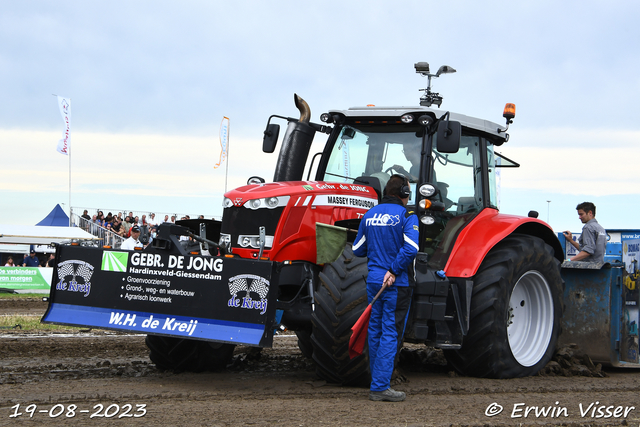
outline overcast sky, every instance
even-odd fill
[[[72,207],[220,215],[226,167],[212,168],[219,156],[219,129],[223,116],[231,118],[227,189],[242,185],[251,174],[271,180],[277,155],[261,153],[262,132],[270,114],[297,117],[292,94],[297,93],[309,103],[315,123],[324,111],[364,105],[417,105],[426,80],[415,73],[413,63],[426,60],[434,69],[446,63],[458,71],[435,80],[432,88],[445,97],[441,108],[501,123],[504,102],[515,102],[518,112],[509,132],[512,138],[499,151],[523,166],[502,173],[501,211],[523,215],[535,209],[557,231],[582,229],[574,207],[585,199],[597,203],[597,218],[605,228],[640,228],[634,214],[640,210],[638,173],[639,145],[640,56],[638,52],[640,3],[633,1],[534,1],[324,1],[320,2],[206,1],[33,1],[25,2],[0,0],[0,141],[2,148],[0,175],[0,223],[34,225],[60,202],[68,212],[70,169]],[[71,98],[71,159],[56,152],[57,141],[62,137],[63,123],[53,94]]]

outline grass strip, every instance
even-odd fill
[[[49,293],[14,293],[0,292],[0,300],[12,300],[33,299],[37,299],[41,300],[44,297],[49,297]]]
[[[44,324],[40,322],[41,316],[15,315],[0,315],[0,331],[15,330],[35,332],[42,331],[77,331],[84,328],[52,324]]]

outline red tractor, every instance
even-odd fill
[[[508,141],[507,129],[516,112],[512,103],[505,108],[506,127],[484,120],[428,107],[443,102],[428,86],[419,106],[390,108],[372,106],[330,111],[321,115],[322,124],[311,123],[308,104],[296,96],[300,119],[271,116],[264,135],[263,152],[275,152],[280,126],[271,122],[273,117],[288,120],[272,182],[253,176],[247,185],[225,193],[222,221],[191,221],[161,227],[160,234],[142,253],[102,249],[59,247],[49,310],[43,321],[145,332],[152,359],[159,368],[201,370],[225,366],[236,344],[269,346],[278,327],[296,331],[301,351],[315,361],[319,376],[334,383],[353,384],[368,382],[367,353],[351,360],[347,354],[351,328],[366,306],[367,259],[354,257],[349,241],[340,256],[333,262],[318,261],[317,224],[328,224],[356,231],[362,214],[380,201],[387,180],[393,172],[408,176],[412,190],[410,202],[420,220],[420,249],[415,264],[415,289],[404,340],[444,349],[448,361],[462,374],[484,377],[505,378],[533,375],[551,359],[561,327],[563,282],[559,272],[564,253],[550,226],[537,219],[499,213],[497,184],[500,168],[518,165],[493,150]],[[105,289],[101,300],[67,291],[71,282],[84,282],[76,272],[83,262],[93,268],[93,285]],[[324,149],[308,159],[315,133],[328,134]],[[192,253],[176,237],[184,234],[200,241],[203,250]],[[426,63],[417,63],[417,72],[430,78],[456,70],[442,66],[437,74],[430,74]],[[104,260],[118,255],[126,267],[118,271],[105,267]],[[168,302],[157,300],[156,291],[173,292]],[[60,270],[71,262],[76,262],[73,272]],[[346,233],[351,242],[356,233]]]

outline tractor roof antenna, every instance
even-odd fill
[[[454,73],[457,71],[448,65],[444,65],[439,68],[436,74],[431,74],[429,64],[426,62],[419,62],[414,65],[416,72],[424,76],[428,77],[428,87],[425,89],[418,89],[425,92],[420,99],[420,106],[426,106],[437,105],[439,109],[443,99],[439,94],[440,93],[431,92],[431,77],[438,77],[442,74]]]

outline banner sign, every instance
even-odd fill
[[[214,167],[216,170],[224,161],[227,155],[228,146],[229,128],[229,118],[223,117],[220,130],[220,138],[221,150],[220,157],[218,163]]]
[[[67,246],[59,246],[53,276],[50,303],[42,322],[111,329],[251,345],[264,347],[272,345],[277,289],[274,279],[275,262],[204,256],[183,256],[174,254],[133,251],[117,251]]]
[[[639,350],[640,298],[640,291],[638,288],[640,273],[640,268],[638,264],[640,261],[640,239],[632,239],[623,241],[623,259],[625,270],[623,281],[622,295],[623,303],[623,316],[621,324],[620,339],[620,359],[629,362],[638,363],[639,359]]]
[[[59,96],[57,96],[58,105],[65,125],[65,129],[63,134],[63,138],[58,141],[57,147],[57,151],[62,154],[67,155],[69,154],[70,144],[70,117],[71,115],[70,98],[66,98]]]
[[[52,277],[53,268],[25,267],[0,267],[0,288],[15,290],[36,289],[50,289],[50,285]]]

